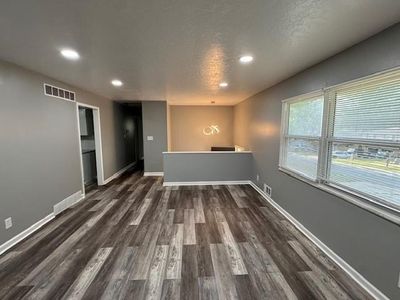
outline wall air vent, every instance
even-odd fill
[[[76,93],[71,91],[56,87],[46,83],[44,83],[44,93],[45,95],[61,99],[71,101],[75,101],[76,99],[75,94]]]

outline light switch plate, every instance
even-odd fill
[[[147,140],[149,141],[153,141],[154,140],[153,136],[147,136]]]
[[[12,218],[10,217],[6,219],[5,220],[5,228],[8,229],[11,227],[12,227]]]

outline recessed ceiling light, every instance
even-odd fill
[[[117,87],[119,87],[123,85],[122,81],[118,80],[119,79],[115,79],[111,81],[112,85],[113,85]]]
[[[72,49],[62,49],[60,52],[62,56],[63,56],[67,59],[72,60],[78,60],[80,57],[79,53],[76,51]]]
[[[226,82],[222,82],[218,85],[223,88],[228,86],[228,83]]]
[[[241,63],[246,64],[250,63],[255,59],[252,56],[248,55],[243,55],[245,56],[241,56],[239,60]]]

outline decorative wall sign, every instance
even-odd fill
[[[219,129],[218,125],[212,125],[205,127],[203,130],[203,134],[206,135],[211,135],[218,134],[220,133],[220,129]]]

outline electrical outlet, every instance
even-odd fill
[[[11,227],[12,227],[13,223],[12,225],[12,218],[10,217],[6,219],[5,220],[5,228],[8,229]]]
[[[264,193],[268,195],[269,196],[273,195],[272,194],[272,190],[271,187],[270,187],[266,184],[264,183],[263,189]]]
[[[257,178],[256,176],[257,179],[257,183],[259,180],[259,174],[257,174]]]
[[[154,140],[153,136],[147,136],[147,140],[149,141],[153,141]]]

